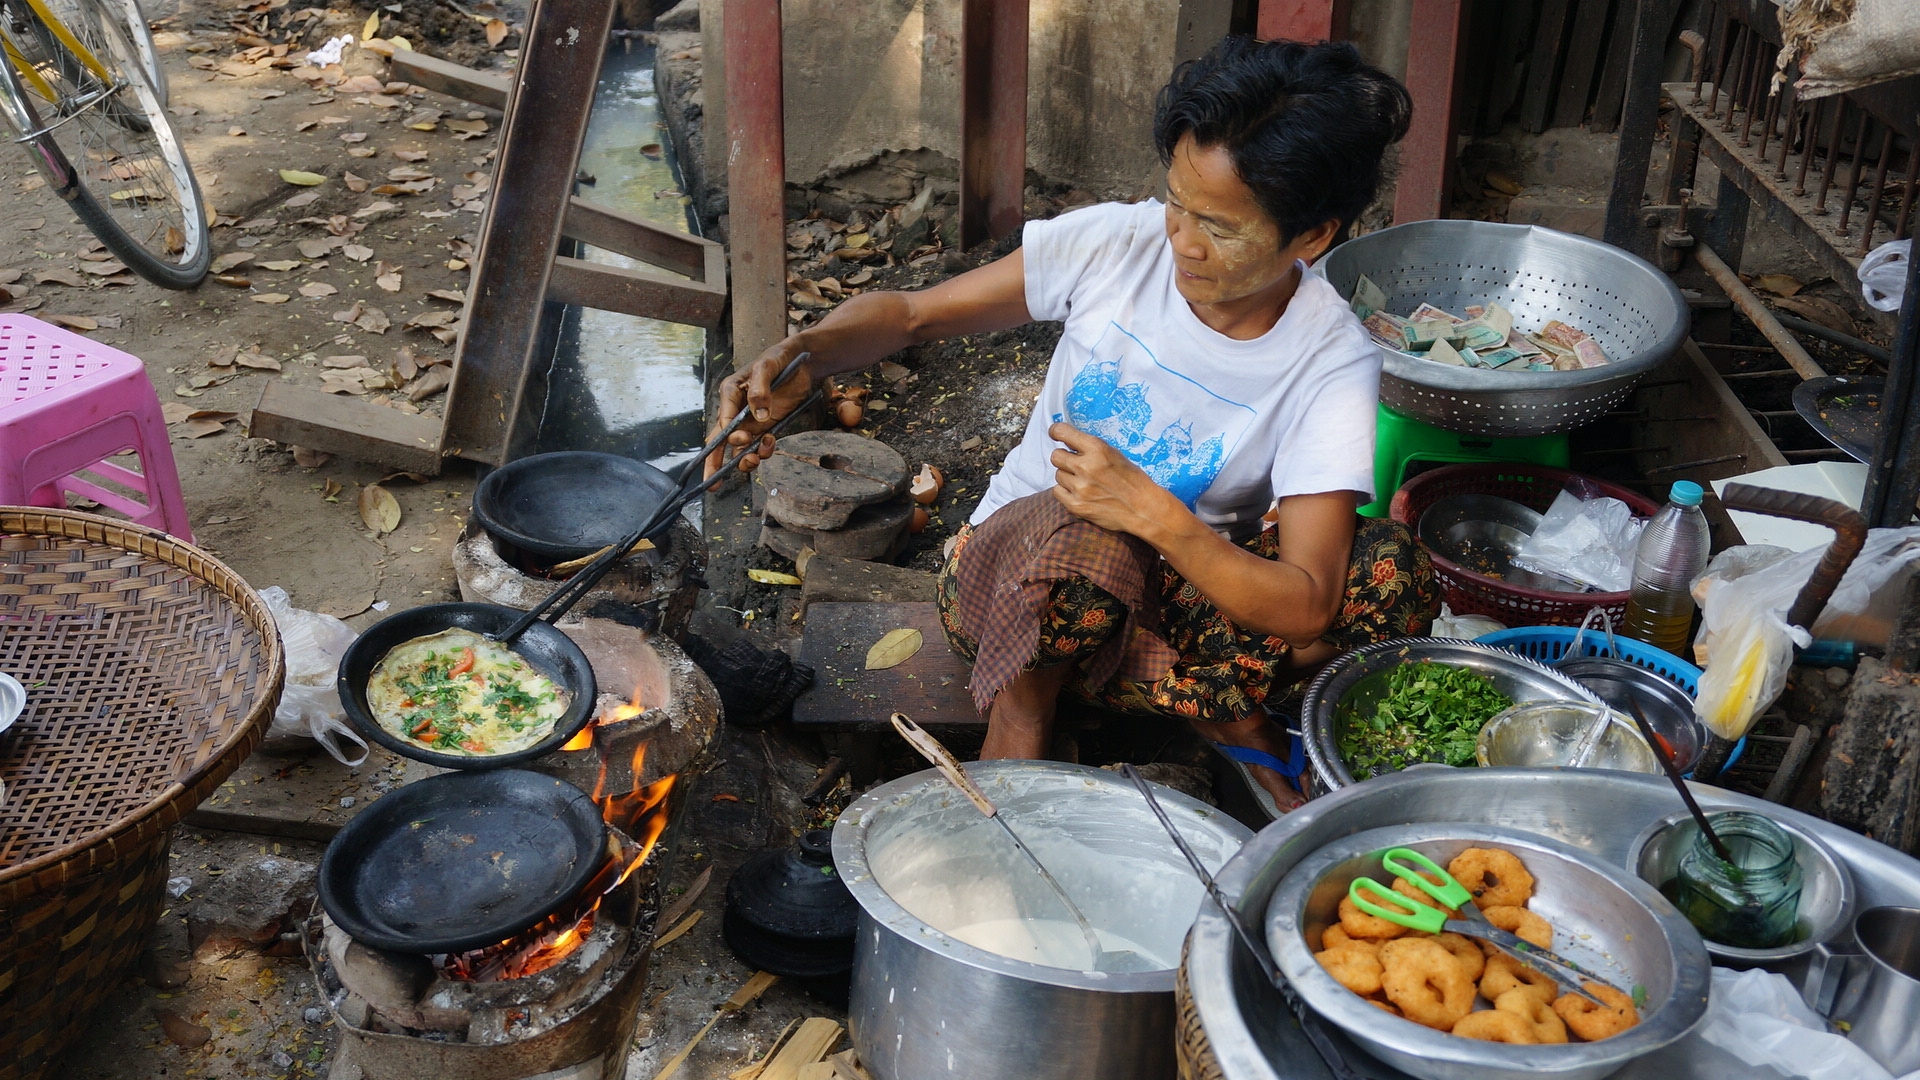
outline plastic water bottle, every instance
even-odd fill
[[[1706,568],[1710,552],[1710,529],[1701,510],[1702,487],[1687,480],[1672,484],[1669,503],[1645,526],[1638,543],[1631,591],[1621,633],[1684,658],[1695,607],[1689,592],[1690,582]]]

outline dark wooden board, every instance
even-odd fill
[[[1552,112],[1554,93],[1558,81],[1571,0],[1542,0],[1535,26],[1533,45],[1521,107],[1521,125],[1527,132],[1538,133],[1546,129]]]
[[[923,726],[983,728],[967,688],[970,667],[950,651],[940,628],[936,604],[924,603],[816,603],[808,606],[798,660],[815,668],[815,683],[794,705],[795,727],[819,731],[855,731],[889,727],[892,712],[903,712]],[[894,668],[870,671],[864,667],[868,649],[889,631],[907,626],[921,631],[925,643],[916,655]]]
[[[1632,50],[1636,4],[1633,0],[1617,0],[1599,69],[1600,73],[1588,129],[1597,133],[1610,133],[1617,129],[1624,103],[1625,84]]]
[[[1583,121],[1598,66],[1613,0],[1581,0],[1572,22],[1573,29],[1567,43],[1565,61],[1554,108],[1552,127],[1577,127]],[[1633,0],[1621,0],[1629,6]]]
[[[408,50],[395,52],[391,60],[391,73],[393,77],[486,107],[504,111],[511,93],[511,81],[503,76],[474,69]]]
[[[435,475],[441,471],[442,420],[428,415],[412,415],[354,398],[286,385],[277,380],[268,380],[252,413],[249,435],[330,452],[361,461]]]

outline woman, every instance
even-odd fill
[[[1066,324],[1029,424],[957,541],[941,577],[941,611],[950,644],[975,664],[970,688],[989,725],[982,758],[1040,758],[1048,751],[1057,695],[1067,689],[1119,711],[1184,719],[1248,770],[1277,813],[1298,805],[1299,758],[1263,703],[1339,652],[1388,635],[1424,631],[1438,605],[1429,566],[1402,526],[1357,518],[1355,506],[1370,500],[1379,357],[1362,326],[1326,280],[1308,270],[1377,195],[1387,146],[1405,134],[1411,105],[1404,88],[1343,45],[1225,39],[1207,57],[1181,66],[1158,100],[1154,139],[1167,170],[1165,203],[1102,204],[1026,225],[1020,251],[921,292],[861,294],[724,382],[718,421],[753,410],[733,446],[762,442],[741,464],[751,469],[772,446],[761,434],[826,375],[856,370],[915,343],[1057,319]],[[777,392],[770,383],[801,352],[812,356]]]

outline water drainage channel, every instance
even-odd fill
[[[593,309],[568,307],[562,318],[535,450],[592,450],[616,453],[667,468],[685,460],[701,444],[703,434],[705,329]],[[636,43],[630,52],[615,48],[605,57],[577,171],[594,181],[577,187],[581,197],[678,231],[692,232],[688,208],[655,93],[654,48]],[[577,256],[590,262],[670,273],[604,250],[583,247]]]

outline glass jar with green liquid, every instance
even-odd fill
[[[1712,825],[1732,860],[1722,860],[1697,824],[1679,862],[1679,875],[1672,884],[1674,903],[1705,938],[1724,945],[1753,949],[1773,948],[1790,942],[1796,932],[1803,881],[1793,838],[1770,819],[1753,813],[1730,811],[1709,815]]]

